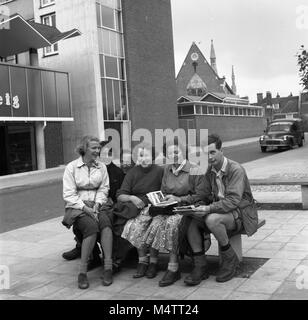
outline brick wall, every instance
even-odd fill
[[[152,131],[156,128],[170,128],[174,129],[178,127],[177,109],[176,102],[176,91],[172,29],[171,9],[170,0],[122,0],[123,12],[124,36],[128,86],[128,98],[130,117],[132,124],[132,131],[139,128],[146,128]]]

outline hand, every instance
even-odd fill
[[[98,218],[96,212],[95,213],[94,208],[87,207],[86,205],[83,207],[83,211],[89,216],[93,218],[97,221],[98,221]]]
[[[139,209],[143,209],[145,207],[145,203],[139,198],[135,196],[131,196],[130,199],[130,201]]]
[[[98,213],[101,205],[100,203],[96,202],[93,208],[94,212],[97,213]]]
[[[170,201],[170,202],[173,201],[181,202],[181,198],[179,197],[177,197],[173,195],[166,195],[165,198],[165,200]]]
[[[208,212],[209,214],[209,209],[210,207],[208,206],[202,205],[192,209],[193,213],[194,211],[193,215],[197,217],[204,217]]]

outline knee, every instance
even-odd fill
[[[214,229],[216,227],[221,224],[222,220],[220,215],[218,214],[212,213],[214,214],[210,214],[206,217],[205,222],[207,226],[210,230]]]

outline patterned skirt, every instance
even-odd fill
[[[143,243],[157,250],[162,251],[166,251],[173,253],[177,253],[178,249],[179,226],[182,219],[182,215],[177,214],[173,215],[159,215],[153,218],[153,219],[146,231],[143,238]]]
[[[149,214],[149,205],[142,210],[141,211],[137,217],[132,219],[128,220],[125,225],[121,237],[125,239],[131,243],[132,245],[138,249],[142,248],[145,244],[144,239],[145,234],[152,220],[152,218]]]

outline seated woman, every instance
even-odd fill
[[[87,263],[96,241],[98,233],[101,231],[101,245],[103,249],[104,257],[104,262],[103,285],[110,285],[112,282],[112,238],[111,219],[103,212],[99,212],[100,206],[107,202],[107,198],[109,189],[109,179],[106,167],[103,163],[97,161],[101,148],[99,139],[92,136],[86,136],[81,139],[80,145],[75,150],[80,154],[79,158],[71,162],[66,166],[63,178],[63,196],[65,203],[65,215],[62,224],[69,228],[72,226],[82,234],[80,269],[78,277],[78,288],[85,289],[89,287],[89,283],[87,277]]]
[[[136,165],[128,171],[125,177],[120,190],[118,190],[118,202],[126,203],[128,209],[125,214],[127,218],[130,217],[132,219],[126,220],[122,234],[122,238],[125,239],[138,249],[139,262],[137,267],[137,271],[133,278],[137,278],[143,276],[148,264],[148,259],[142,238],[152,219],[149,213],[149,202],[146,196],[147,193],[160,190],[163,172],[163,168],[153,164],[152,149],[150,145],[144,144],[138,147]]]
[[[181,205],[190,205],[201,201],[204,197],[203,178],[204,176],[199,167],[189,162],[185,157],[186,151],[184,147],[176,140],[168,143],[164,147],[166,156],[169,163],[165,166],[161,189],[167,200],[177,201]],[[178,227],[182,219],[182,215],[178,214],[172,215],[159,215],[153,218],[152,222],[145,234],[143,238],[145,244],[151,247],[150,252],[150,264],[146,274],[147,278],[154,278],[157,274],[157,257],[160,250],[167,251],[170,253],[168,266],[168,270],[159,282],[159,287],[167,286],[172,284],[180,278],[180,274],[178,262],[178,239],[179,231]]]

